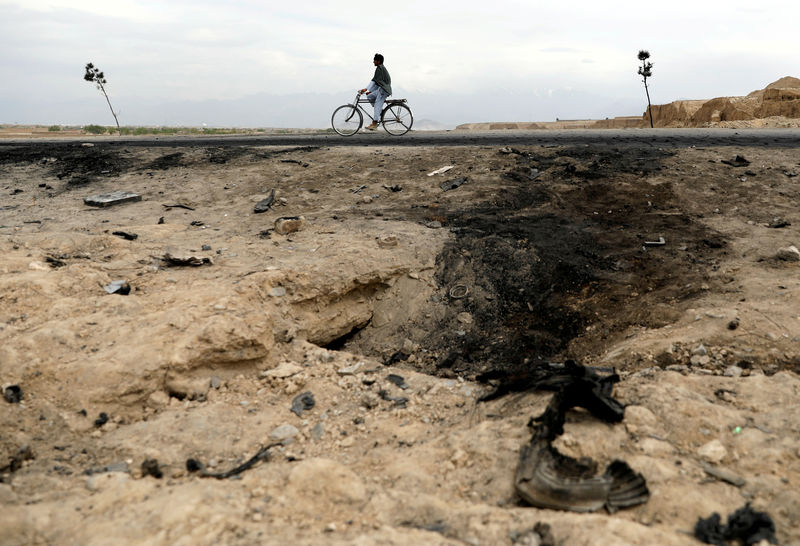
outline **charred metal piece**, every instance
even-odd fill
[[[274,202],[275,198],[275,191],[276,190],[272,189],[269,195],[264,199],[260,201],[255,205],[254,209],[254,213],[262,213],[268,211],[272,206]]]
[[[20,403],[23,398],[23,393],[22,388],[18,385],[9,385],[4,387],[3,392],[3,396],[5,400],[9,403],[16,404]]]
[[[562,369],[536,380],[536,388],[558,388],[545,411],[530,422],[533,432],[530,443],[522,448],[515,478],[515,489],[522,499],[534,506],[545,508],[589,512],[605,508],[610,512],[644,503],[649,499],[649,491],[642,475],[635,472],[624,461],[614,460],[602,474],[598,474],[597,463],[588,457],[578,460],[561,454],[551,443],[562,433],[567,410],[577,406],[583,407],[599,418],[609,422],[620,422],[624,415],[624,407],[610,395],[614,383],[620,380],[617,373],[602,378],[591,368],[567,361]]]
[[[262,448],[252,457],[244,463],[226,472],[215,473],[207,471],[204,464],[197,459],[191,458],[186,460],[186,470],[191,473],[197,472],[200,477],[206,477],[220,479],[227,479],[238,475],[254,466],[259,462],[263,460],[269,460],[270,455],[269,450],[273,447],[281,445],[281,443],[274,443]]]
[[[298,395],[293,399],[290,411],[294,412],[298,417],[302,416],[303,411],[312,409],[315,405],[315,399],[311,391],[307,391]]]

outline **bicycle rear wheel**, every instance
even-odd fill
[[[332,127],[336,133],[342,136],[350,136],[356,133],[361,128],[363,121],[363,117],[360,111],[352,105],[344,105],[337,108],[334,112],[331,119]]]
[[[398,104],[390,104],[382,111],[381,119],[384,128],[390,135],[399,136],[404,134],[410,130],[413,124],[413,116],[410,109],[405,105],[397,103]]]

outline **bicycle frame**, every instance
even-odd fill
[[[354,100],[335,109],[332,118],[332,124],[335,131],[342,136],[351,136],[361,129],[364,118],[372,122],[374,109],[365,107],[370,101],[363,93],[357,92]],[[408,132],[413,124],[413,115],[405,99],[391,99],[387,98],[380,113],[380,117],[377,123],[381,125],[386,132],[394,136],[399,136]]]
[[[351,104],[359,109],[371,120],[373,120],[373,113],[368,112],[361,104],[369,104],[372,106],[368,98],[361,98],[362,93],[357,93],[353,103]],[[385,111],[386,104],[384,108]],[[377,121],[380,123],[380,120]]]

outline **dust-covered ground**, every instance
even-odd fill
[[[556,544],[690,544],[696,520],[718,512],[724,517],[747,503],[772,517],[781,544],[800,544],[800,252],[790,246],[800,244],[800,150],[788,147],[663,148],[646,144],[524,147],[133,147],[76,144],[54,147],[21,145],[0,149],[0,367],[0,544],[545,544],[533,526],[546,522]],[[617,512],[576,513],[530,507],[515,494],[514,476],[522,447],[530,440],[529,420],[543,411],[553,393],[526,389],[530,372],[570,358],[591,366],[616,367],[622,377],[613,394],[626,408],[624,421],[611,425],[582,410],[571,410],[556,447],[564,454],[606,463],[621,458],[645,478],[651,495],[647,503]],[[142,200],[106,207],[88,206],[83,198],[112,191],[135,192]],[[283,217],[302,217],[299,230],[283,234]],[[106,285],[126,280],[129,294],[107,293]],[[484,403],[477,399],[499,387],[509,393]],[[253,465],[239,472],[224,474],[259,453]],[[262,200],[272,201],[267,212],[253,212]]]

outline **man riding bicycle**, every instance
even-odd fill
[[[368,100],[374,107],[373,122],[365,128],[371,130],[375,130],[378,126],[385,99],[392,94],[391,83],[391,78],[387,70],[383,64],[384,60],[383,55],[376,53],[373,60],[375,67],[375,73],[367,88],[360,90],[361,93],[366,93]]]

